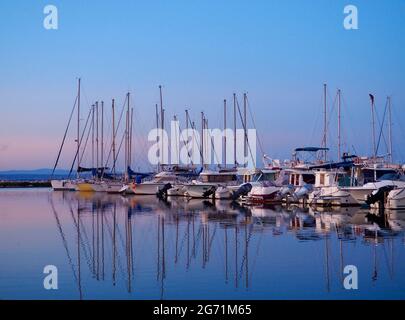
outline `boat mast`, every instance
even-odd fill
[[[324,84],[324,122],[323,143],[323,147],[326,148],[327,144],[327,84]],[[327,159],[327,152],[328,151],[324,150],[324,159],[325,163]]]
[[[94,168],[94,155],[95,147],[94,143],[95,137],[94,127],[95,123],[95,106],[93,103],[92,108],[92,155],[91,157],[92,161],[92,166],[90,167]]]
[[[234,92],[233,95],[234,115],[233,114],[234,118],[234,138],[233,136],[234,142],[234,164],[235,168],[237,167],[236,152],[236,95]]]
[[[374,162],[376,159],[376,149],[375,132],[375,109],[374,96],[371,94],[369,94],[371,103],[372,121],[372,130],[373,148],[373,154]]]
[[[201,143],[201,148],[200,146],[201,152],[201,165],[204,166],[204,127],[205,123],[204,112],[201,112],[201,139],[200,137]]]
[[[159,118],[158,105],[156,102],[155,107],[156,124],[156,129],[160,128],[159,127]],[[157,167],[157,171],[159,172],[160,171],[160,167],[161,151],[159,147],[159,159]],[[160,142],[159,141],[158,135],[156,135],[156,143]]]
[[[102,172],[102,176],[104,173],[104,103],[105,102],[101,101],[101,160]]]
[[[133,106],[131,109],[130,126],[130,130],[129,147],[129,167],[131,167],[132,161],[132,148],[133,130]]]
[[[99,159],[99,116],[98,101],[96,101],[96,167],[97,177],[98,177]]]
[[[244,131],[244,160],[247,155],[247,135],[246,118],[247,100],[247,96],[245,92],[244,95],[244,125],[243,123]],[[248,164],[244,163],[244,167],[248,166],[246,165]]]
[[[112,99],[112,130],[113,134],[112,141],[113,159],[113,173],[115,177],[116,170],[115,165],[116,159],[116,155],[115,138],[115,133],[116,135],[115,128],[115,101],[116,100]]]
[[[128,178],[128,174],[127,170],[129,163],[129,130],[130,122],[129,124],[130,119],[130,115],[129,102],[130,95],[128,91],[127,96],[127,103],[126,120],[125,139],[125,179],[127,182]]]
[[[338,161],[340,161],[342,155],[341,152],[341,91],[342,90],[338,89]]]
[[[164,127],[164,119],[163,102],[162,91],[162,87],[160,84],[159,87],[160,98],[160,102],[161,122],[161,127],[163,133]],[[161,153],[162,165],[163,163],[164,156],[163,158],[163,156],[164,140],[162,136],[161,147]]]
[[[77,178],[79,178],[80,159],[79,154],[80,156],[80,96],[81,82],[81,78],[79,78],[78,81],[78,100],[77,125],[77,155],[78,159],[77,164]]]
[[[227,116],[226,111],[226,99],[224,99],[224,130],[224,166],[225,168],[227,163],[226,160],[227,147],[226,130],[226,120]]]
[[[392,125],[391,108],[391,98],[389,95],[387,98],[389,117],[389,155],[390,163],[393,163],[393,154],[392,137]]]
[[[186,145],[186,149],[189,156],[188,157],[187,164],[189,165],[191,161],[190,157],[190,153],[188,149],[189,135],[189,118],[188,111],[186,108],[185,112],[186,118],[186,135],[187,139],[188,140],[184,141]]]

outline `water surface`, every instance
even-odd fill
[[[333,211],[293,207],[244,207],[225,201],[217,202],[176,198],[160,201],[153,196],[138,196],[126,197],[119,195],[95,194],[81,194],[77,192],[53,192],[48,189],[9,189],[0,191],[0,299],[335,299],[370,299],[405,299],[405,212],[387,212],[380,216],[358,208],[347,208]],[[346,290],[343,286],[344,275],[342,271],[346,265],[355,265],[358,269],[358,290]],[[46,265],[55,265],[58,270],[58,290],[45,290],[43,286],[44,275],[43,270]]]

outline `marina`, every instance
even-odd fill
[[[48,305],[56,304],[56,312],[81,312],[70,304],[90,307],[92,315],[123,312],[125,303],[131,313],[150,315],[154,318],[210,316],[214,319],[241,316],[258,318],[262,311],[267,318],[275,311],[320,314],[317,300],[329,300],[323,306],[353,315],[345,300],[357,300],[353,310],[364,315],[364,310],[395,310],[396,306],[385,306],[387,300],[405,301],[405,8],[403,0],[379,1],[359,0],[352,4],[339,1],[256,0],[252,1],[156,1],[126,0],[93,2],[89,1],[59,0],[54,3],[4,0],[0,2],[0,73],[0,303],[10,303],[12,314],[24,309],[32,317],[35,305],[49,313]],[[25,309],[18,300],[35,300]],[[133,300],[114,304],[107,300]],[[300,300],[293,306],[284,300]]]

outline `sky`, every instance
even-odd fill
[[[288,159],[295,147],[321,144],[323,123],[323,84],[327,83],[328,123],[328,144],[331,158],[337,158],[337,121],[336,92],[338,88],[342,90],[342,141],[344,151],[365,155],[372,154],[370,101],[368,94],[374,94],[378,119],[382,120],[387,96],[391,96],[393,130],[394,160],[405,163],[405,151],[401,149],[405,142],[405,4],[403,0],[380,1],[329,0],[175,1],[86,1],[64,0],[43,1],[3,0],[0,4],[0,170],[45,168],[53,166],[76,95],[78,77],[82,78],[82,127],[92,102],[104,100],[106,107],[106,122],[110,123],[111,98],[116,98],[118,109],[122,106],[127,91],[131,92],[131,104],[134,108],[134,167],[144,166],[148,146],[144,138],[155,122],[155,103],[159,102],[158,85],[162,85],[167,120],[176,114],[184,122],[184,110],[188,108],[193,119],[199,124],[200,111],[204,111],[211,127],[222,127],[223,119],[222,110],[223,98],[231,102],[233,91],[241,104],[244,91],[248,94],[249,104],[264,151],[271,158]],[[358,8],[358,30],[347,30],[343,27],[344,7],[350,3]],[[48,30],[43,27],[44,7],[50,3],[58,8],[58,30]],[[69,168],[73,157],[75,129],[73,124],[70,129],[59,167]],[[381,143],[380,154],[386,153],[385,143]],[[384,125],[384,136],[387,140],[387,129]],[[248,127],[253,127],[253,121],[249,120]]]

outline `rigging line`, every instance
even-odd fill
[[[77,103],[78,99],[78,95],[76,95],[76,98],[71,112],[65,132],[63,137],[62,142],[60,146],[58,154],[52,171],[51,178],[54,176],[54,173],[59,161],[60,157],[65,141],[68,131],[73,115],[76,108]]]
[[[187,147],[188,143],[188,139],[187,138],[187,143],[186,140],[184,138],[183,133],[181,129],[180,124],[179,127],[180,137],[182,138],[184,145],[185,146],[186,146],[187,153],[188,157],[192,164],[192,156],[188,148]],[[186,137],[188,138],[190,137]]]
[[[125,137],[126,133],[123,133],[123,135],[121,141],[119,145],[119,147],[117,151],[116,158],[114,160],[114,167],[115,167],[120,151]],[[128,168],[125,168],[125,172],[127,169]]]
[[[236,97],[236,102],[241,122],[243,124],[244,134],[251,158],[253,162],[253,165],[256,169],[256,162],[253,156],[252,152],[248,138],[247,133],[246,123],[244,123],[241,111],[239,105],[238,100]]]
[[[211,145],[211,147],[214,153],[214,157],[216,158],[218,165],[220,162],[220,161],[216,152],[214,145],[213,138],[210,131],[207,126],[207,128],[204,128],[208,130],[208,134],[210,139]],[[206,118],[206,123],[208,127],[208,121]]]
[[[250,104],[248,96],[246,96],[246,99],[249,113],[253,126],[257,133],[257,128],[253,115],[250,105]],[[260,136],[259,134],[256,134],[258,143],[259,145],[260,150],[263,156],[264,155],[265,155],[264,149],[261,141]]]
[[[85,151],[87,147],[88,142],[91,131],[91,126],[89,126],[89,127],[86,139],[82,153],[80,159],[80,163],[82,163],[85,152]],[[91,112],[91,110],[90,110],[88,118],[86,123],[86,127],[83,129],[86,130],[87,125],[90,118]]]
[[[83,240],[83,239],[79,234],[80,240],[80,245],[84,253],[86,261],[90,271],[91,273],[91,264],[90,259],[92,257],[91,250],[90,253],[90,257],[89,256],[86,249],[86,245]],[[70,211],[73,222],[76,228],[80,227],[74,216],[73,208],[72,207],[70,203],[69,205],[69,211]],[[78,209],[79,211],[79,208]],[[83,227],[83,224],[82,225]]]
[[[113,137],[117,135],[122,119],[125,108],[126,103],[127,101],[128,95],[126,95],[124,100],[122,108],[115,132],[113,133]],[[107,167],[109,161],[111,156],[112,150],[112,144],[111,144],[106,161],[105,162],[104,167]],[[113,168],[115,167],[115,163],[114,161]]]
[[[383,116],[382,123],[380,120],[376,111],[377,116],[377,120],[378,120],[380,127],[380,131],[377,146],[376,150],[376,154],[378,154],[378,151],[381,139],[381,135],[383,135],[383,139],[385,142],[387,148],[387,144],[385,140],[385,136],[383,134],[383,128],[385,120],[386,114],[388,104],[388,100],[385,105]]]
[[[332,113],[336,110],[335,109],[337,102],[338,93],[337,92],[333,101],[332,107],[329,113],[329,118],[327,123],[327,127],[326,127],[329,134],[328,138],[330,142],[331,141],[333,140],[331,133],[331,128],[330,124],[331,124],[332,117],[334,114]]]
[[[63,245],[65,249],[69,264],[70,264],[75,281],[78,283],[78,279],[71,255],[70,254],[66,237],[63,231],[61,223],[57,212],[54,205],[52,198],[50,200],[51,207],[55,217],[57,224],[58,229],[62,239]]]
[[[92,110],[90,109],[86,122],[85,127],[82,132],[79,143],[79,147],[76,151],[75,156],[72,163],[68,176],[68,180],[69,179],[73,170],[73,168],[77,158],[79,156],[78,152],[79,154],[80,147],[82,143],[83,138],[91,113]],[[84,153],[84,150],[83,151]]]
[[[200,156],[203,157],[203,154],[202,154],[198,139],[195,138],[195,125],[193,128],[193,124],[191,120],[191,117],[189,117],[189,123],[191,130],[192,128],[193,136],[193,141],[194,139],[193,143],[193,145],[195,141],[197,147],[199,151]]]
[[[348,118],[351,118],[350,109],[345,98],[344,94],[341,94],[341,98],[343,109],[343,113],[348,115],[347,119]],[[362,136],[355,133],[357,132],[354,131],[352,126],[349,126],[345,125],[345,129],[346,128],[348,127],[350,132],[349,134],[352,138],[358,136]],[[355,154],[357,154],[357,152],[353,144],[352,146],[353,151],[354,149]],[[346,139],[349,140],[347,135],[346,134]],[[342,131],[343,136],[344,136],[344,132]],[[342,120],[344,117],[345,116],[342,116]],[[347,144],[347,140],[345,143]]]

